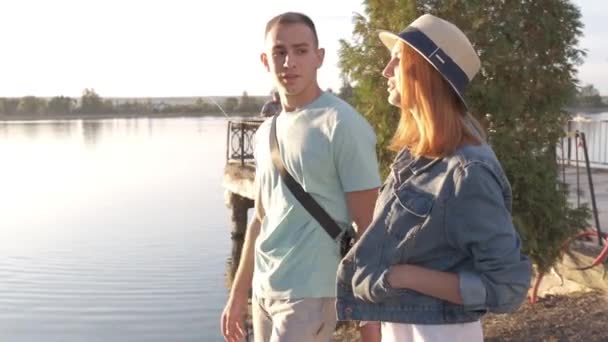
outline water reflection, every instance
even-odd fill
[[[68,139],[72,137],[77,126],[78,122],[72,121],[51,121],[47,123],[50,128],[54,139]]]
[[[104,120],[25,122],[0,122],[0,256],[0,340],[13,341],[220,341],[218,318],[226,298],[224,279],[225,261],[230,252],[228,213],[224,204],[221,184],[225,149],[225,121],[206,119],[112,119]]]
[[[102,131],[106,133],[112,133],[111,129],[113,125],[107,121],[95,120],[82,120],[81,123],[82,133],[85,144],[90,147],[93,147],[97,145],[101,137]]]

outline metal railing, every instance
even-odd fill
[[[229,163],[240,162],[241,166],[247,163],[254,163],[254,141],[253,141],[255,133],[259,127],[263,122],[263,120],[253,120],[232,120],[228,121],[226,148],[226,162]]]
[[[577,130],[576,131],[567,133],[566,137],[561,140],[557,147],[556,156],[557,161],[561,166],[562,170],[562,181],[566,185],[566,165],[574,166],[576,173],[576,187],[575,191],[577,198],[577,207],[581,207],[581,195],[580,168],[584,165],[587,177],[588,185],[590,193],[592,208],[592,212],[595,223],[595,227],[598,237],[602,236],[600,224],[593,180],[591,169],[591,161],[589,157],[589,147],[585,133]],[[572,161],[570,157],[572,150],[574,150],[575,159]],[[601,246],[603,241],[600,237],[598,241]],[[568,154],[568,158],[566,158],[566,150]],[[583,158],[581,162],[579,156]]]
[[[569,121],[566,130],[568,132],[577,132],[584,135],[586,139],[588,158],[591,167],[608,168],[608,120],[583,120]],[[562,159],[569,165],[576,162],[585,162],[584,156],[577,152],[580,147],[581,140],[570,134],[562,139],[563,153]]]

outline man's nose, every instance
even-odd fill
[[[284,62],[283,65],[284,68],[291,68],[295,67],[295,57],[293,53],[287,53],[285,56]]]

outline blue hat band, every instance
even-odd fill
[[[460,97],[463,97],[465,89],[469,82],[469,80],[465,72],[440,48],[427,36],[421,31],[415,28],[409,27],[397,35],[402,39],[408,43],[426,57],[429,62],[447,79],[455,89]]]

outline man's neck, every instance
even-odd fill
[[[311,103],[317,99],[322,93],[322,91],[318,85],[316,85],[310,89],[303,92],[297,95],[291,96],[287,94],[281,94],[281,101],[285,111],[289,112],[294,111],[307,105]]]

